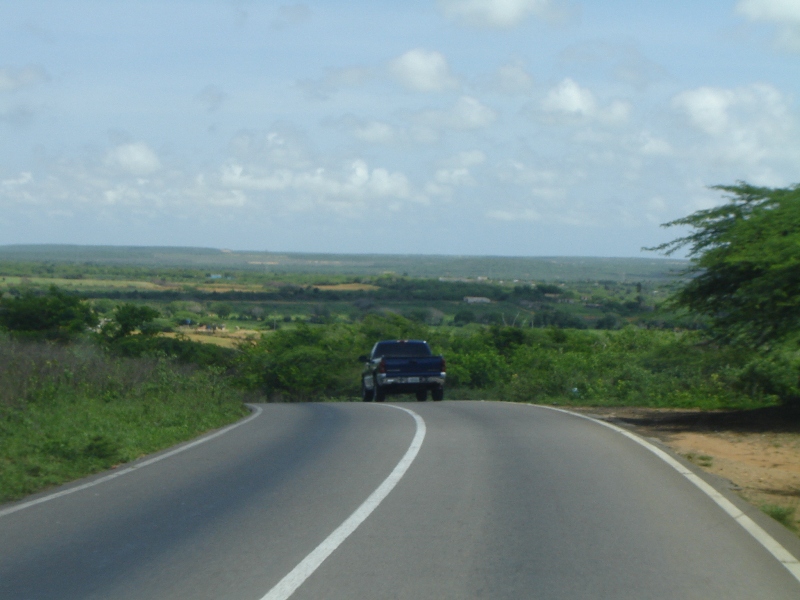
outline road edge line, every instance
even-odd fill
[[[791,575],[800,583],[800,561],[773,537],[717,490],[684,465],[664,451],[634,433],[613,424],[581,414],[562,409],[544,405],[532,405],[582,418],[604,426],[625,436],[648,450],[674,469],[712,500],[744,529],[792,574]]]
[[[72,487],[0,510],[0,518],[33,506],[80,491],[87,489],[116,478],[130,473],[185,451],[216,438],[232,430],[253,420],[262,414],[263,409],[257,405],[247,404],[249,409],[253,410],[252,414],[245,418],[212,433],[203,436],[164,453],[134,464],[88,482]]]
[[[384,406],[404,411],[414,418],[417,428],[409,448],[389,475],[352,514],[273,587],[261,600],[287,600],[321,565],[371,514],[389,494],[404,475],[415,459],[423,443],[426,433],[426,422],[415,412],[405,408],[385,403]]]

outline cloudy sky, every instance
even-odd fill
[[[800,0],[673,0],[667,3],[626,0],[323,0],[296,4],[264,1],[142,0],[126,2],[9,0],[0,4],[0,244],[56,243],[193,246],[269,251],[513,255],[653,256],[639,250],[675,237],[679,231],[660,229],[659,224],[720,202],[720,195],[706,186],[743,180],[770,187],[800,182]]]

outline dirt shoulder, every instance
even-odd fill
[[[773,515],[778,515],[796,532],[800,532],[800,410],[783,407],[772,407],[746,411],[704,411],[623,407],[617,408],[592,407],[588,408],[569,408],[577,412],[592,415],[632,430],[645,437],[656,438],[701,468],[731,481],[734,489],[746,500]]]

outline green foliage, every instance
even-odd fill
[[[115,309],[112,321],[102,328],[104,333],[112,338],[116,339],[131,335],[134,331],[138,330],[143,335],[154,333],[153,329],[148,327],[150,323],[160,316],[160,312],[148,306],[141,306],[129,303],[120,305]]]
[[[766,504],[761,506],[762,511],[792,531],[797,531],[797,526],[794,518],[796,507],[777,506],[779,505]]]
[[[393,314],[389,314],[384,316],[373,314],[369,314],[363,320],[360,326],[360,333],[368,340],[373,340],[369,344],[370,349],[374,342],[381,340],[392,339],[426,339],[427,327],[420,323],[413,322],[399,315]]]
[[[65,293],[52,285],[48,292],[41,295],[28,291],[17,297],[0,297],[0,327],[10,331],[50,338],[65,339],[80,333],[97,324],[98,319],[92,307],[81,297]]]
[[[115,339],[108,342],[108,347],[112,354],[120,357],[131,358],[147,357],[152,358],[162,357],[172,359],[182,363],[188,363],[206,367],[220,367],[226,369],[231,368],[235,361],[236,351],[232,349],[193,341],[186,339],[150,336],[133,335]]]
[[[356,358],[365,351],[363,338],[352,327],[337,325],[322,327],[300,324],[297,328],[279,330],[264,336],[257,342],[242,345],[238,363],[238,377],[241,384],[250,389],[261,389],[272,397],[290,400],[308,400],[323,396],[355,395],[358,391],[360,366]]]
[[[688,235],[654,248],[669,254],[687,246],[692,261],[687,273],[694,277],[675,295],[674,304],[709,318],[711,331],[717,339],[730,342],[741,342],[767,349],[797,336],[800,331],[800,186],[784,189],[761,188],[742,183],[734,186],[719,186],[715,188],[729,194],[729,202],[722,206],[697,212],[687,217],[670,222],[665,226],[690,226],[694,231]]]
[[[231,315],[234,311],[233,306],[229,303],[223,302],[212,304],[212,311],[216,313],[220,318],[224,319]]]
[[[380,339],[414,338],[427,339],[435,352],[446,357],[449,388],[463,390],[467,397],[481,396],[517,401],[585,405],[621,405],[717,408],[766,406],[798,393],[795,374],[797,360],[786,354],[764,358],[739,347],[720,347],[701,343],[698,334],[669,332],[628,327],[618,331],[550,329],[526,329],[504,326],[457,328],[446,331],[422,326],[396,315],[369,315],[362,323],[353,325],[301,326],[264,335],[260,341],[243,346],[237,365],[239,380],[246,388],[262,390],[275,399],[296,400],[358,396],[361,365],[356,358]]]
[[[587,328],[586,322],[580,317],[560,309],[541,310],[534,315],[533,323],[535,327],[551,327],[566,328],[583,329]]]
[[[455,325],[463,325],[475,322],[476,318],[474,311],[467,309],[461,309],[455,313],[453,321]]]
[[[0,503],[137,458],[235,420],[245,414],[243,393],[230,385],[218,371],[189,369],[164,359],[126,359],[110,357],[98,347],[84,344],[68,346],[28,342],[0,337]]]
[[[598,329],[612,330],[621,329],[622,323],[618,316],[611,314],[606,314],[595,322],[595,328]]]

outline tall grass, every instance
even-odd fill
[[[99,347],[87,344],[66,347],[52,344],[23,342],[0,336],[0,501],[8,501],[45,488],[126,462],[236,420],[246,413],[243,393],[229,385],[219,372],[195,369],[160,358],[123,359],[109,356]]]

